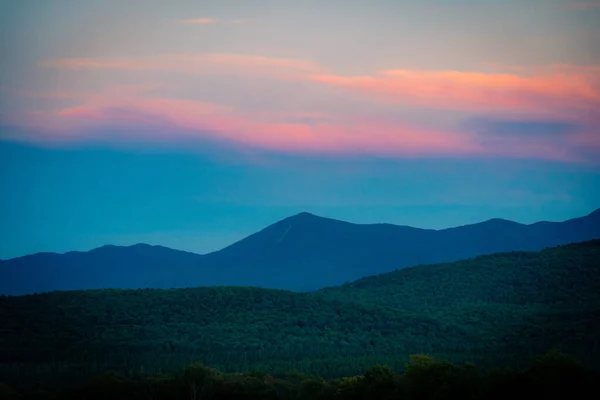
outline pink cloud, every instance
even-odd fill
[[[415,107],[495,114],[528,115],[559,118],[580,122],[598,123],[595,110],[600,109],[600,66],[584,66],[556,65],[541,67],[503,67],[510,72],[499,73],[464,72],[454,71],[385,70],[375,74],[362,76],[342,76],[329,73],[322,67],[310,60],[270,57],[252,55],[213,53],[196,55],[176,54],[144,58],[117,58],[113,59],[71,58],[42,61],[40,66],[63,69],[89,70],[149,71],[217,75],[224,74],[247,75],[265,75],[273,78],[325,85],[353,91],[375,100]]]
[[[315,62],[310,60],[270,57],[251,55],[214,53],[197,55],[175,54],[144,58],[116,58],[112,59],[70,58],[42,61],[39,66],[63,69],[94,70],[148,71],[181,73],[214,74],[265,75],[280,79],[304,81],[355,91],[381,101],[426,108],[483,112],[498,114],[509,113],[559,117],[580,121],[590,119],[590,114],[600,107],[600,66],[555,65],[539,67],[501,66],[505,73],[462,72],[456,71],[386,70],[366,76],[346,76],[331,74]]]
[[[21,139],[58,143],[69,143],[88,140],[118,141],[119,134],[126,139],[181,143],[209,140],[223,141],[247,147],[286,152],[301,152],[335,154],[363,154],[393,156],[469,155],[474,156],[535,158],[568,161],[580,161],[574,149],[596,143],[592,130],[563,146],[541,139],[537,142],[521,140],[515,136],[489,145],[474,133],[461,132],[459,128],[431,128],[432,123],[414,124],[399,122],[395,117],[333,114],[326,112],[253,110],[178,98],[159,94],[160,85],[112,86],[99,93],[78,96],[72,106],[66,107],[56,104],[53,111],[30,111],[5,117],[6,121],[29,130],[29,136]],[[40,64],[45,67],[80,70],[160,71],[218,74],[227,71],[238,74],[264,74],[286,79],[297,78],[300,84],[312,83],[355,92],[373,100],[432,109],[442,109],[481,114],[516,115],[516,118],[550,116],[555,120],[568,119],[592,127],[600,125],[596,112],[600,105],[600,67],[559,65],[541,68],[511,69],[509,73],[483,73],[447,71],[389,70],[366,76],[345,76],[329,74],[318,65],[308,60],[217,53],[196,55],[169,55],[145,58],[100,59],[76,58],[49,60]]]
[[[389,70],[370,76],[313,75],[310,79],[314,82],[346,89],[373,96],[382,101],[437,109],[460,110],[499,113],[507,113],[546,115],[560,115],[577,119],[589,116],[589,113],[600,108],[600,79],[596,67],[568,70],[564,65],[550,72],[538,75],[496,74],[450,71],[431,71]]]
[[[89,97],[82,104],[49,113],[31,113],[19,122],[21,126],[32,129],[33,136],[19,139],[50,143],[67,143],[90,140],[111,140],[124,141],[137,140],[187,144],[198,141],[215,140],[245,147],[282,152],[370,155],[397,157],[438,156],[470,156],[532,158],[568,161],[579,161],[571,149],[542,142],[532,143],[509,140],[490,147],[482,144],[477,136],[456,131],[435,129],[390,121],[356,116],[344,116],[321,113],[250,112],[216,104],[150,95],[150,89],[135,87],[115,88],[105,93]],[[111,131],[111,137],[102,137]]]
[[[118,88],[100,95],[89,96],[81,105],[61,109],[56,112],[30,114],[20,121],[21,126],[32,129],[39,139],[54,142],[59,141],[85,140],[87,134],[95,135],[104,128],[121,127],[120,131],[127,132],[127,127],[135,127],[138,135],[141,127],[154,128],[145,131],[149,139],[173,142],[194,140],[213,139],[266,150],[297,152],[311,152],[333,154],[429,155],[436,154],[468,154],[478,151],[478,145],[461,134],[356,117],[343,117],[321,113],[250,112],[220,105],[189,100],[151,96],[138,88]]]

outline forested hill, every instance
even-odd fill
[[[367,277],[339,286],[322,289],[317,292],[324,297],[344,301],[357,301],[374,305],[383,305],[403,310],[413,311],[459,309],[467,305],[485,306],[491,304],[503,304],[512,306],[549,305],[556,307],[588,303],[600,299],[600,239],[549,248],[536,252],[516,251],[480,256],[456,262],[410,267],[384,274]]]
[[[520,365],[529,362],[530,357],[554,347],[573,354],[586,363],[600,367],[600,239],[536,252],[501,253],[453,263],[419,266],[310,293],[301,293],[246,287],[195,288],[163,290],[101,290],[60,292],[14,297],[0,297],[0,372],[16,379],[27,378],[20,365],[37,365],[36,377],[48,374],[72,379],[106,370],[149,373],[173,370],[200,361],[228,371],[247,371],[255,368],[275,372],[298,370],[329,376],[346,376],[358,373],[378,362],[401,370],[409,354],[423,353],[454,361],[473,361],[483,366]]]
[[[486,346],[496,343],[505,354],[526,355],[531,347],[555,346],[573,351],[600,367],[600,239],[542,250],[538,252],[519,252],[499,253],[456,262],[407,268],[382,275],[365,278],[342,286],[329,288],[316,292],[322,297],[334,300],[387,307],[409,314],[425,315],[442,324],[456,325],[472,335],[468,340],[456,338],[459,342]]]
[[[105,246],[86,252],[71,252],[63,254],[44,253],[8,260],[0,261],[0,294],[17,295],[59,290],[101,289],[106,288],[171,288],[205,286],[252,286],[299,291],[308,291],[335,285],[413,265],[454,261],[479,255],[512,250],[540,250],[545,247],[592,239],[600,238],[600,209],[586,216],[562,222],[542,222],[526,225],[500,219],[494,219],[476,224],[441,230],[422,229],[388,224],[354,224],[303,213],[282,220],[220,251],[202,255],[142,244],[127,247]]]

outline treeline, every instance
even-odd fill
[[[522,369],[534,355],[553,347],[573,355],[587,366],[600,370],[600,239],[536,252],[516,252],[491,255],[453,263],[414,267],[311,293],[302,293],[247,287],[206,287],[164,290],[98,290],[48,293],[15,297],[0,296],[0,380],[14,387],[35,383],[39,387],[59,386],[64,382],[80,382],[109,369],[126,376],[155,375],[181,370],[199,360],[226,374],[261,370],[278,377],[291,370],[316,374],[326,379],[357,375],[374,364],[387,365],[399,371],[410,354],[419,353],[460,364],[471,360],[484,372],[506,364]]]
[[[225,373],[201,364],[194,364],[180,372],[155,375],[127,376],[113,372],[107,372],[84,383],[50,391],[30,385],[22,393],[0,383],[0,397],[4,400],[32,399],[99,400],[133,400],[137,399],[170,400],[252,399],[271,400],[386,400],[396,399],[435,400],[458,399],[464,400],[522,398],[567,399],[597,393],[599,373],[586,368],[570,356],[552,350],[541,356],[536,357],[528,368],[519,370],[506,369],[483,373],[473,364],[454,364],[447,361],[440,361],[425,355],[412,355],[401,373],[387,366],[376,365],[355,376],[327,380],[322,377],[293,372],[278,376],[258,371],[243,373]]]

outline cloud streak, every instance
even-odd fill
[[[538,75],[491,74],[472,72],[440,71],[388,70],[374,75],[364,76],[312,75],[309,80],[322,84],[341,88],[369,95],[380,101],[438,109],[476,111],[480,112],[546,115],[561,115],[566,118],[587,118],[600,108],[600,80],[595,67],[574,71],[551,72]]]

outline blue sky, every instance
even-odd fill
[[[0,71],[0,259],[41,251],[85,250],[108,243],[123,245],[144,242],[200,252],[215,250],[280,219],[302,211],[357,222],[387,222],[437,229],[499,217],[528,223],[540,220],[562,220],[587,214],[600,206],[600,11],[599,1],[349,1],[115,1],[89,2],[57,0],[47,4],[31,1],[4,1],[0,7]]]

